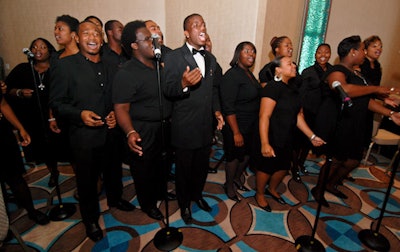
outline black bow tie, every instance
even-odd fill
[[[205,54],[205,50],[204,49],[200,50],[198,50],[194,48],[192,48],[192,54],[194,55],[198,53],[200,53],[204,58]]]

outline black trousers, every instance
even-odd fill
[[[176,178],[176,192],[177,196],[178,204],[181,209],[188,208],[190,207],[190,202],[198,200],[202,198],[202,193],[206,180],[208,172],[210,151],[211,146],[206,146],[201,148],[192,150],[176,148],[175,157],[176,168],[175,172]]]
[[[78,193],[79,195],[80,210],[83,222],[87,223],[99,221],[100,212],[97,191],[97,182],[101,173],[103,178],[107,199],[109,205],[116,203],[121,198],[122,192],[122,165],[121,156],[118,147],[118,138],[114,137],[116,135],[109,133],[105,145],[98,147],[82,146],[72,146],[73,150],[72,150],[74,159]]]
[[[162,162],[160,157],[154,156],[154,159],[149,159],[137,158],[133,159],[130,163],[130,168],[132,176],[134,180],[135,187],[138,200],[142,210],[145,211],[156,207],[157,200],[163,199],[166,192],[166,177],[165,166]]]

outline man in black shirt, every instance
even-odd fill
[[[111,86],[108,78],[110,74],[106,64],[101,61],[100,50],[103,42],[101,29],[89,21],[84,21],[79,26],[76,40],[79,45],[80,53],[60,59],[51,80],[50,99],[50,105],[55,114],[66,119],[70,125],[69,134],[72,150],[73,158],[76,165],[75,169],[81,216],[86,228],[86,235],[95,242],[103,238],[103,234],[98,223],[100,212],[97,193],[97,181],[100,173],[103,172],[104,183],[106,191],[108,205],[124,211],[133,211],[135,207],[121,198],[122,192],[122,169],[110,164],[114,158],[115,142],[110,133],[115,130],[116,122],[111,102]]]
[[[122,31],[124,27],[122,23],[117,20],[110,20],[105,23],[104,29],[107,39],[107,43],[104,44],[102,50],[102,60],[108,64],[114,67],[115,66],[118,70],[122,65],[123,63],[127,61],[129,57],[125,53],[122,48],[121,43],[121,39]]]
[[[164,137],[169,136],[168,123],[168,119],[170,115],[170,102],[166,100],[160,91],[157,70],[154,58],[153,43],[153,39],[150,32],[142,21],[134,21],[127,24],[123,31],[121,39],[124,50],[132,57],[117,73],[113,83],[113,98],[114,108],[118,123],[126,135],[128,145],[131,152],[128,156],[128,161],[134,181],[138,200],[142,209],[149,217],[159,220],[163,219],[163,215],[157,207],[157,200],[163,197],[166,190],[166,182],[165,178],[168,164],[162,155],[164,153],[166,140]]]

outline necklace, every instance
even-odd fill
[[[354,72],[354,74],[363,80],[364,85],[368,86],[368,83],[361,73],[360,71],[356,70],[352,71]]]
[[[45,73],[45,72],[41,73],[38,73],[39,78],[40,82],[40,85],[37,87],[42,91],[43,91],[45,87],[44,83],[43,85],[43,81]]]

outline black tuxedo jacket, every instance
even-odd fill
[[[164,62],[164,81],[166,82],[164,90],[164,94],[173,100],[173,108],[171,122],[171,141],[173,146],[186,149],[195,149],[211,145],[213,136],[213,124],[214,112],[220,110],[218,83],[216,83],[216,76],[217,62],[215,57],[210,53],[206,51],[205,60],[205,77],[196,85],[189,88],[189,91],[183,92],[181,84],[182,76],[188,65],[191,70],[198,67],[191,52],[185,43],[182,47],[169,52],[165,57]]]

